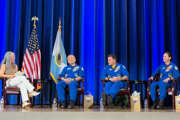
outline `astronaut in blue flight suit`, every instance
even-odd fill
[[[163,102],[166,96],[167,88],[171,87],[172,82],[172,78],[173,79],[179,78],[180,74],[178,68],[175,64],[171,62],[172,58],[172,56],[170,52],[165,52],[163,56],[163,61],[164,63],[157,68],[157,69],[152,75],[149,79],[149,80],[153,80],[153,78],[154,78],[156,74],[160,74],[160,80],[158,81],[153,81],[151,85],[150,86],[150,90],[151,96],[153,103],[152,109],[153,107],[153,109],[157,108],[158,109],[162,109],[163,107]],[[156,87],[159,86],[160,91],[160,95],[158,100],[156,97]]]
[[[104,69],[104,71],[101,77],[101,79],[106,81],[105,87],[104,90],[105,95],[104,93],[103,95],[103,100],[106,99],[107,99],[107,104],[109,107],[113,105],[113,100],[116,96],[117,93],[123,88],[124,88],[124,82],[121,81],[126,80],[128,80],[128,76],[129,76],[128,72],[124,65],[117,63],[116,60],[117,60],[115,55],[111,54],[108,57],[108,64]]]
[[[68,55],[67,60],[69,65],[67,66],[63,69],[61,74],[60,75],[60,79],[63,81],[58,82],[58,84],[56,86],[57,91],[58,95],[58,97],[61,102],[62,103],[60,107],[63,108],[68,107],[69,109],[73,108],[76,100],[77,95],[77,91],[78,81],[80,81],[84,76],[84,72],[83,68],[76,64],[76,59],[74,55]],[[69,88],[70,104],[67,106],[66,107],[65,87],[68,86]]]

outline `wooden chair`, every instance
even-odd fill
[[[2,88],[3,86],[3,96],[4,104],[4,108],[6,108],[7,100],[7,96],[10,95],[17,95],[17,105],[20,104],[20,95],[21,97],[20,89],[17,87],[7,87],[6,84],[7,78],[0,78],[1,79],[3,80],[2,84],[3,82]],[[32,99],[29,100],[32,101]]]
[[[172,106],[174,110],[175,108],[175,96],[177,92],[177,86],[176,88],[177,84],[177,80],[175,79],[172,80],[172,84],[171,88],[167,88],[167,94],[172,96]],[[160,74],[157,74],[154,78],[152,82],[152,80],[150,80],[148,81],[147,90],[147,96],[148,106],[150,106],[150,86],[153,81],[158,81],[159,81],[160,77]],[[159,95],[159,93],[160,91],[158,87],[157,91]]]
[[[118,92],[117,96],[126,95],[128,96],[129,107],[130,105],[130,94],[131,96],[130,91],[130,85],[129,80],[123,80],[123,82],[127,82],[127,88],[123,88]],[[104,92],[105,85],[107,81],[107,80],[102,80],[103,84],[103,94]],[[107,101],[105,101],[105,107],[107,105]]]
[[[79,107],[81,104],[81,95],[82,97],[82,106],[84,106],[84,79],[82,79],[78,82],[79,84],[78,83],[77,94],[77,100]],[[67,96],[69,93],[69,87],[66,87],[65,90],[66,94],[66,98],[67,98]],[[57,108],[59,105],[59,103],[58,100],[59,102],[57,92],[56,90],[56,94]],[[58,79],[59,81],[63,81],[59,78]],[[81,81],[82,83],[82,88],[81,85]],[[66,100],[67,100],[68,99],[66,99]]]

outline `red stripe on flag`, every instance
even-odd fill
[[[25,59],[23,60],[27,59],[25,60],[29,63],[27,64],[29,67],[32,74],[33,69],[33,65],[31,63],[32,59],[31,61],[31,57],[29,60],[28,53],[25,53]],[[27,52],[28,52],[28,51],[27,50]]]

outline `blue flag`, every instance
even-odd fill
[[[61,26],[59,26],[59,29],[56,36],[56,41],[55,41],[52,55],[51,62],[50,70],[50,74],[55,83],[57,84],[57,80],[58,76],[62,71],[65,66],[67,66],[67,62],[65,50],[62,42],[61,33]]]

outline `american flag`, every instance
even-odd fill
[[[36,28],[32,28],[34,29],[32,30],[30,38],[28,42],[28,45],[25,52],[23,62],[22,69],[23,69],[26,76],[27,77],[31,79],[31,80],[36,79],[40,79],[41,73],[41,52],[40,52],[38,40]]]

